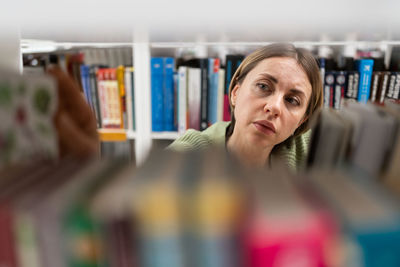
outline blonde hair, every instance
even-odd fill
[[[233,75],[229,88],[229,97],[231,112],[231,123],[227,130],[227,136],[229,137],[233,132],[235,126],[234,107],[231,102],[231,96],[233,88],[238,84],[241,84],[251,70],[258,65],[258,63],[265,59],[275,57],[286,57],[295,59],[305,72],[312,87],[312,93],[305,114],[306,120],[297,128],[292,137],[296,137],[304,133],[309,129],[308,124],[309,119],[313,113],[322,107],[323,103],[323,89],[318,64],[311,52],[302,48],[296,48],[293,44],[275,43],[258,49],[246,57]]]

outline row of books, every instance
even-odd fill
[[[400,182],[400,165],[397,163],[400,162],[400,105],[391,101],[387,100],[384,106],[371,104],[361,104],[353,102],[346,102],[341,110],[327,109],[323,109],[311,119],[311,123],[312,135],[308,161],[307,167],[340,168],[347,167],[354,171],[358,172],[364,177],[373,180],[383,180],[396,183]],[[397,189],[400,193],[400,188],[398,183]]]
[[[106,68],[94,65],[90,66],[81,64],[80,69],[81,80],[84,94],[87,101],[95,113],[99,128],[124,128],[133,131],[135,128],[134,91],[133,67],[128,67],[120,66],[117,68]]]
[[[203,130],[217,121],[230,121],[230,112],[228,94],[229,86],[231,78],[245,56],[239,55],[226,55],[226,66],[221,66],[221,60],[217,58],[194,59],[186,61],[170,58],[152,58],[152,131],[169,131],[178,129],[180,133],[189,128]],[[333,70],[330,63],[331,59],[319,58],[320,71],[323,78],[324,98],[324,106],[341,109],[345,100],[365,103],[370,102],[382,105],[386,99],[399,100],[400,94],[400,72],[394,71],[383,71],[383,59],[376,59],[374,64],[374,59],[363,59],[355,60],[347,57],[348,70]],[[168,70],[160,71],[163,61],[168,61]],[[175,76],[175,89],[173,89],[173,80]],[[175,121],[172,119],[175,113]],[[164,81],[162,77],[167,77]]]
[[[124,128],[133,131],[135,128],[133,66],[125,64],[129,61],[132,65],[132,51],[128,48],[111,48],[107,49],[83,49],[82,52],[74,52],[45,55],[24,55],[23,59],[24,63],[24,73],[41,74],[44,72],[44,68],[49,64],[57,64],[73,77],[79,85],[87,101],[96,116],[98,128]]]
[[[190,128],[198,130],[203,130],[217,121],[230,120],[230,111],[228,93],[230,81],[234,73],[240,64],[244,57],[240,55],[226,55],[226,68],[222,67],[220,58],[202,58],[186,60],[167,57],[153,57],[151,60],[151,75],[152,123],[152,131],[174,131],[183,132]]]
[[[0,264],[11,267],[36,266],[122,266],[160,267],[171,266],[263,267],[268,266],[336,266],[397,267],[400,260],[399,248],[400,236],[400,211],[395,195],[385,187],[364,177],[351,176],[341,171],[312,170],[296,176],[278,166],[271,170],[245,170],[223,151],[212,149],[208,151],[181,154],[165,151],[155,151],[140,169],[121,160],[84,162],[70,159],[56,163],[34,162],[0,171]]]
[[[244,55],[227,55],[224,60],[225,64],[218,58],[198,58],[187,60],[181,58],[157,57],[151,58],[151,103],[152,131],[177,131],[181,133],[190,128],[199,130],[203,130],[217,121],[230,121],[230,113],[228,91],[231,78],[243,59]],[[89,65],[83,63],[90,62],[98,62],[87,54],[79,53],[74,56],[64,57],[68,59],[68,70],[78,81],[81,85],[87,100],[95,112],[99,128],[123,128],[131,130],[135,130],[133,71],[131,67],[124,67],[110,68],[106,71],[100,70],[107,66],[97,64]],[[400,73],[395,69],[388,71],[383,67],[383,58],[354,60],[353,58],[345,58],[344,66],[338,67],[333,67],[333,60],[328,58],[319,58],[320,69],[324,84],[324,106],[340,109],[346,100],[383,104],[386,99],[398,100],[400,96]],[[101,83],[101,92],[97,91]]]
[[[345,58],[345,65],[339,70],[334,70],[332,59],[319,58],[321,75],[323,79],[324,89],[324,107],[332,107],[336,109],[341,109],[344,99],[350,99],[354,101],[365,103],[370,102],[379,104],[383,104],[386,99],[400,100],[400,73],[396,70],[385,70],[383,62],[383,58],[368,58],[356,60],[352,58]]]

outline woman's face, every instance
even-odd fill
[[[282,142],[292,135],[297,128],[306,119],[305,114],[312,91],[312,87],[304,71],[294,58],[283,57],[275,57],[263,60],[250,71],[241,84],[237,84],[232,91],[231,98],[232,103],[235,107],[234,111],[236,122],[233,135],[248,144],[253,144],[263,146],[273,146]]]

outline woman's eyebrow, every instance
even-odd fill
[[[264,76],[263,77],[271,80],[272,82],[277,83],[278,83],[278,79],[271,75],[267,73],[261,73],[260,76]]]
[[[305,93],[301,90],[293,88],[294,89],[290,89],[290,92],[301,96],[304,97],[305,97]]]

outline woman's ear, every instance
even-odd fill
[[[232,106],[235,106],[236,105],[236,101],[239,88],[240,88],[240,84],[238,83],[236,83],[236,84],[232,90],[230,99],[231,101]]]

